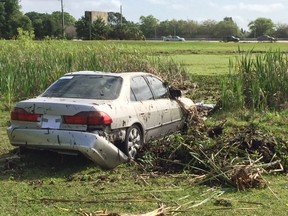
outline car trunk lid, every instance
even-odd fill
[[[75,130],[80,130],[85,131],[92,125],[108,125],[112,123],[112,120],[109,115],[101,110],[107,110],[107,108],[111,107],[111,101],[101,101],[97,100],[97,105],[94,100],[81,99],[51,98],[38,97],[38,98],[28,100],[17,103],[15,108],[12,112],[11,115],[12,124],[20,126],[35,128],[43,128]]]

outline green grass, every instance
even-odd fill
[[[230,59],[235,58],[235,55],[227,55],[205,54],[187,54],[179,55],[175,54],[177,55],[171,55],[170,57],[174,59],[176,61],[181,62],[182,65],[186,67],[190,74],[195,75],[218,75],[225,75],[228,73],[227,68]]]
[[[141,50],[141,52],[151,55],[161,56],[164,58],[171,58],[185,66],[192,75],[215,75],[228,74],[229,72],[228,68],[229,60],[234,60],[238,55],[239,48],[243,52],[247,51],[251,51],[252,53],[259,54],[264,53],[271,49],[276,50],[280,49],[283,52],[288,52],[288,43],[260,43],[256,42],[242,43],[229,43],[207,42],[192,42],[188,41],[183,43],[181,42],[166,42],[162,41],[148,42],[143,41],[133,42],[129,41],[121,42],[117,41],[112,44],[119,44],[123,45],[128,48],[137,49]]]
[[[90,213],[106,209],[110,212],[121,213],[144,213],[155,210],[161,205],[168,207],[167,212],[179,210],[180,215],[229,215],[233,214],[242,215],[284,215],[287,210],[287,177],[280,175],[271,175],[264,178],[271,183],[267,189],[255,189],[243,192],[238,192],[231,188],[219,187],[212,188],[195,183],[195,177],[189,174],[167,175],[159,175],[151,173],[144,173],[137,171],[137,166],[122,165],[112,171],[104,171],[83,159],[77,159],[66,156],[61,159],[59,155],[40,152],[36,154],[32,152],[21,161],[21,166],[2,172],[0,177],[1,185],[1,194],[0,203],[1,211],[0,215],[77,215],[77,211],[82,209]]]
[[[217,185],[211,186],[200,184],[201,180],[197,180],[196,176],[185,172],[178,174],[165,174],[146,172],[140,164],[131,163],[122,165],[111,171],[102,170],[84,158],[69,156],[62,156],[55,153],[29,151],[21,153],[21,159],[17,158],[6,160],[16,152],[9,144],[5,129],[9,124],[9,112],[5,108],[1,99],[0,124],[0,215],[84,215],[84,213],[95,213],[106,209],[110,212],[139,214],[155,210],[162,204],[167,207],[167,215],[235,215],[285,215],[288,210],[288,183],[286,174],[265,174],[263,178],[269,182],[269,188],[255,189],[239,192],[234,188]],[[94,42],[53,42],[34,44],[28,44],[29,47],[40,48],[41,54],[33,55],[33,49],[27,51],[10,42],[1,41],[1,51],[5,50],[10,59],[1,52],[0,59],[7,61],[1,69],[1,75],[10,75],[3,68],[13,69],[14,66],[19,64],[25,68],[16,76],[34,76],[30,69],[36,67],[35,71],[41,71],[46,80],[42,85],[48,85],[68,69],[93,69],[98,68],[106,70],[116,68],[118,64],[127,61],[133,63],[124,65],[121,69],[139,69],[138,64],[130,55],[142,56],[143,69],[154,64],[144,64],[153,57],[180,62],[181,66],[167,61],[169,66],[163,67],[162,71],[167,71],[168,77],[175,69],[184,67],[191,75],[195,88],[189,88],[186,93],[196,101],[215,102],[220,98],[220,82],[229,71],[229,59],[235,57],[239,47],[243,50],[252,50],[257,54],[261,54],[270,49],[280,49],[284,52],[288,52],[288,43],[225,43],[187,42],[183,43],[114,41]],[[227,120],[225,132],[252,124],[266,132],[284,140],[288,140],[287,111],[277,112],[253,113],[243,110],[235,112],[219,112],[215,114],[206,121],[207,126],[214,125],[223,120]],[[94,65],[92,56],[85,55],[86,51],[90,54],[100,52],[104,43],[107,53],[100,57],[100,67]],[[0,86],[1,96],[6,91],[7,82],[1,80],[4,86]],[[111,56],[113,64],[105,64]],[[31,56],[36,58],[36,61],[28,61]],[[24,81],[20,86],[28,89]],[[118,55],[109,55],[111,50]],[[25,59],[27,53],[32,54]]]
[[[183,43],[176,42],[152,41],[108,41],[103,43],[115,44],[131,48],[137,49],[141,49],[142,52],[163,54],[226,54],[237,53],[240,46],[241,50],[248,51],[252,50],[256,53],[262,53],[272,48],[275,49],[280,49],[283,51],[288,52],[288,43],[279,43],[281,42],[273,43],[260,43],[256,42],[242,43],[229,43],[207,42],[193,42],[187,41]],[[86,42],[89,44],[92,42]]]

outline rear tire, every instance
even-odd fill
[[[126,135],[124,143],[124,153],[131,159],[135,159],[137,154],[142,146],[143,144],[143,135],[141,129],[136,125],[132,125],[131,127],[127,129]]]

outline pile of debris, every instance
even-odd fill
[[[251,126],[247,126],[240,129],[232,129],[225,131],[225,120],[212,127],[205,126],[205,118],[212,112],[215,106],[199,103],[193,108],[185,109],[189,114],[186,128],[184,132],[178,134],[174,134],[148,144],[144,150],[140,161],[145,171],[165,173],[180,173],[184,171],[201,176],[201,181],[206,182],[224,184],[238,188],[240,190],[245,190],[249,188],[263,188],[268,184],[263,178],[263,173],[270,172],[279,172],[284,171],[280,158],[276,150],[277,145],[287,146],[284,140],[277,140],[269,135],[265,134]]]

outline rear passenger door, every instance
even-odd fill
[[[177,122],[180,122],[182,119],[182,113],[180,108],[176,100],[172,99],[169,97],[168,88],[161,80],[156,77],[152,76],[146,76],[147,80],[151,89],[152,89],[159,114],[160,118],[161,126],[161,130],[158,131],[163,135],[174,131],[177,130]]]
[[[146,132],[145,137],[150,139],[151,138],[155,138],[153,137],[157,136],[156,130],[160,125],[160,119],[156,103],[155,102],[154,97],[150,88],[147,83],[147,82],[143,76],[136,76],[131,79],[131,87],[130,98],[131,102],[133,105],[136,112],[136,114],[140,122],[144,125]]]
[[[170,100],[168,94],[168,90],[167,88],[162,81],[157,78],[153,76],[148,76],[146,77],[150,87],[152,90],[154,96],[155,102],[155,106],[156,104],[159,113],[160,119],[160,123],[162,126],[170,123],[171,121],[170,107],[169,106]]]

